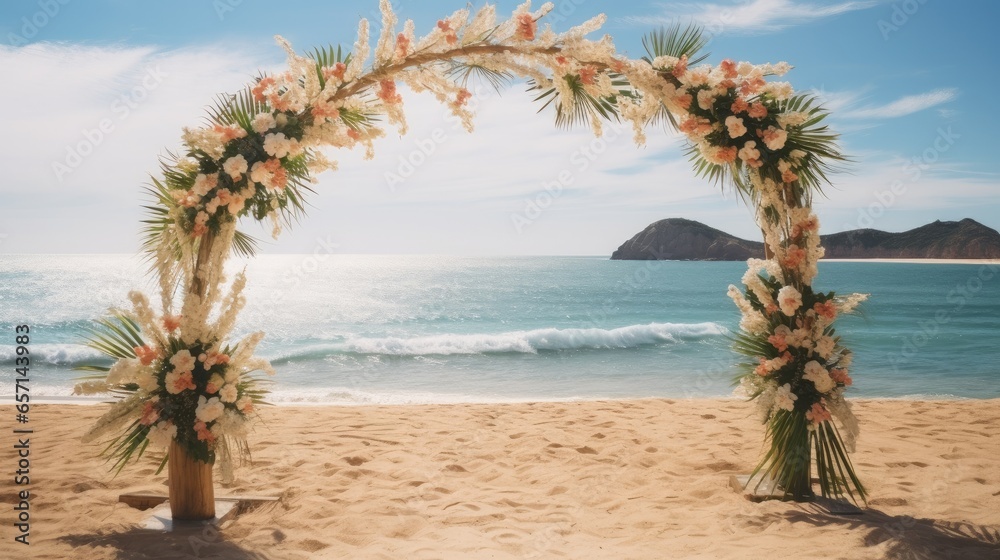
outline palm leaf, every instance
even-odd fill
[[[345,54],[340,45],[329,45],[325,47],[315,47],[312,52],[307,52],[306,56],[317,62],[315,67],[319,83],[321,88],[325,87],[326,79],[323,73],[323,68],[333,67],[338,63],[349,64],[351,59],[352,53],[349,52]]]
[[[248,86],[235,94],[228,95],[222,94],[217,97],[214,106],[208,107],[209,121],[213,124],[225,126],[238,125],[249,132],[252,132],[252,120],[259,114],[272,112],[266,102],[256,100],[252,93],[252,88]]]
[[[88,329],[89,337],[85,340],[85,345],[98,351],[112,359],[129,359],[137,357],[133,348],[147,344],[142,337],[139,326],[133,319],[121,312],[115,312],[109,317],[96,321],[96,326]],[[88,366],[79,366],[73,369],[88,371],[100,371]]]
[[[484,81],[490,84],[493,89],[499,94],[502,89],[510,84],[514,76],[510,73],[506,71],[497,71],[478,64],[465,62],[453,61],[451,67],[446,71],[446,75],[451,79],[461,84],[464,88],[468,89],[468,84],[471,79]]]
[[[652,63],[653,59],[662,56],[671,56],[677,58],[687,56],[689,66],[698,64],[706,60],[710,53],[698,54],[708,43],[709,39],[701,26],[694,24],[689,24],[683,27],[679,22],[667,28],[661,28],[651,32],[642,38],[642,43],[648,55],[642,59]]]
[[[618,120],[617,101],[618,96],[633,96],[630,84],[621,75],[611,74],[612,84],[618,92],[613,96],[598,98],[587,92],[579,76],[568,76],[564,77],[572,93],[574,102],[572,111],[566,110],[555,87],[547,89],[537,96],[534,101],[545,101],[538,113],[555,104],[556,126],[562,128],[569,128],[578,124],[589,124],[593,119]],[[542,86],[532,79],[529,83],[529,91],[541,90]]]

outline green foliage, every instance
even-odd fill
[[[710,53],[698,54],[708,44],[709,40],[701,26],[690,24],[682,27],[680,23],[675,23],[674,25],[651,32],[642,38],[642,43],[648,55],[642,59],[650,63],[656,58],[662,56],[670,56],[678,58],[687,56],[689,65],[698,64],[706,60]]]
[[[470,80],[479,80],[487,82],[498,93],[512,82],[514,76],[510,73],[506,71],[497,71],[483,66],[479,64],[457,61],[451,61],[449,69],[446,74],[451,79],[461,84],[464,88],[468,89]]]
[[[573,96],[573,110],[567,110],[554,87],[544,91],[536,97],[534,101],[545,101],[539,111],[543,111],[551,105],[555,104],[556,124],[558,128],[569,128],[578,124],[588,124],[594,119],[598,119],[619,121],[616,102],[619,95],[631,95],[630,85],[622,76],[612,75],[612,84],[619,92],[614,96],[598,98],[587,92],[582,81],[579,76],[570,75],[563,78],[568,85]],[[529,85],[529,91],[542,89],[540,85],[532,81]]]

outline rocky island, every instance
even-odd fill
[[[958,221],[937,221],[905,232],[895,233],[872,229],[851,230],[822,236],[822,244],[826,249],[826,258],[861,259],[869,258],[928,259],[1000,259],[1000,233],[972,219]],[[696,221],[679,218],[670,218],[653,223],[624,243],[611,256],[611,260],[694,260],[739,261],[754,257],[763,258],[764,251],[762,242],[742,239]]]

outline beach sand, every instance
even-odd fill
[[[1000,400],[939,401],[858,400],[855,407],[864,432],[852,460],[871,493],[869,508],[860,516],[833,516],[808,503],[750,502],[728,487],[729,475],[750,472],[760,455],[763,432],[750,404],[737,400],[652,400],[362,407],[275,407],[266,409],[251,439],[255,465],[239,470],[240,481],[230,487],[216,486],[217,495],[238,494],[279,495],[280,502],[243,514],[214,532],[149,533],[140,528],[149,514],[118,503],[120,493],[145,491],[166,494],[165,473],[154,477],[156,462],[150,456],[113,479],[94,445],[81,444],[78,438],[101,413],[103,406],[37,405],[31,409],[30,546],[14,543],[13,517],[15,457],[9,428],[0,455],[4,470],[1,558],[409,558],[813,558],[836,559],[901,558],[1000,558]],[[16,415],[10,405],[0,407],[5,422]]]

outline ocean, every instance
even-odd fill
[[[740,316],[725,292],[730,283],[738,284],[746,265],[735,262],[611,261],[604,257],[499,257],[304,255],[262,255],[248,262],[232,262],[232,272],[245,267],[248,276],[247,299],[235,336],[263,329],[268,334],[257,353],[271,360],[277,371],[270,400],[275,403],[378,404],[480,402],[659,397],[731,397],[739,358],[729,347]],[[863,397],[920,398],[1000,398],[1000,265],[823,262],[816,283],[817,289],[872,294],[861,315],[838,319],[838,332],[856,353],[849,395]],[[142,289],[157,302],[156,284],[140,257],[128,255],[0,255],[0,362],[9,373],[0,378],[0,399],[10,403],[13,387],[15,325],[31,326],[32,397],[63,399],[71,396],[77,365],[95,362],[97,354],[81,344],[87,326],[113,306],[125,306],[128,290]]]

